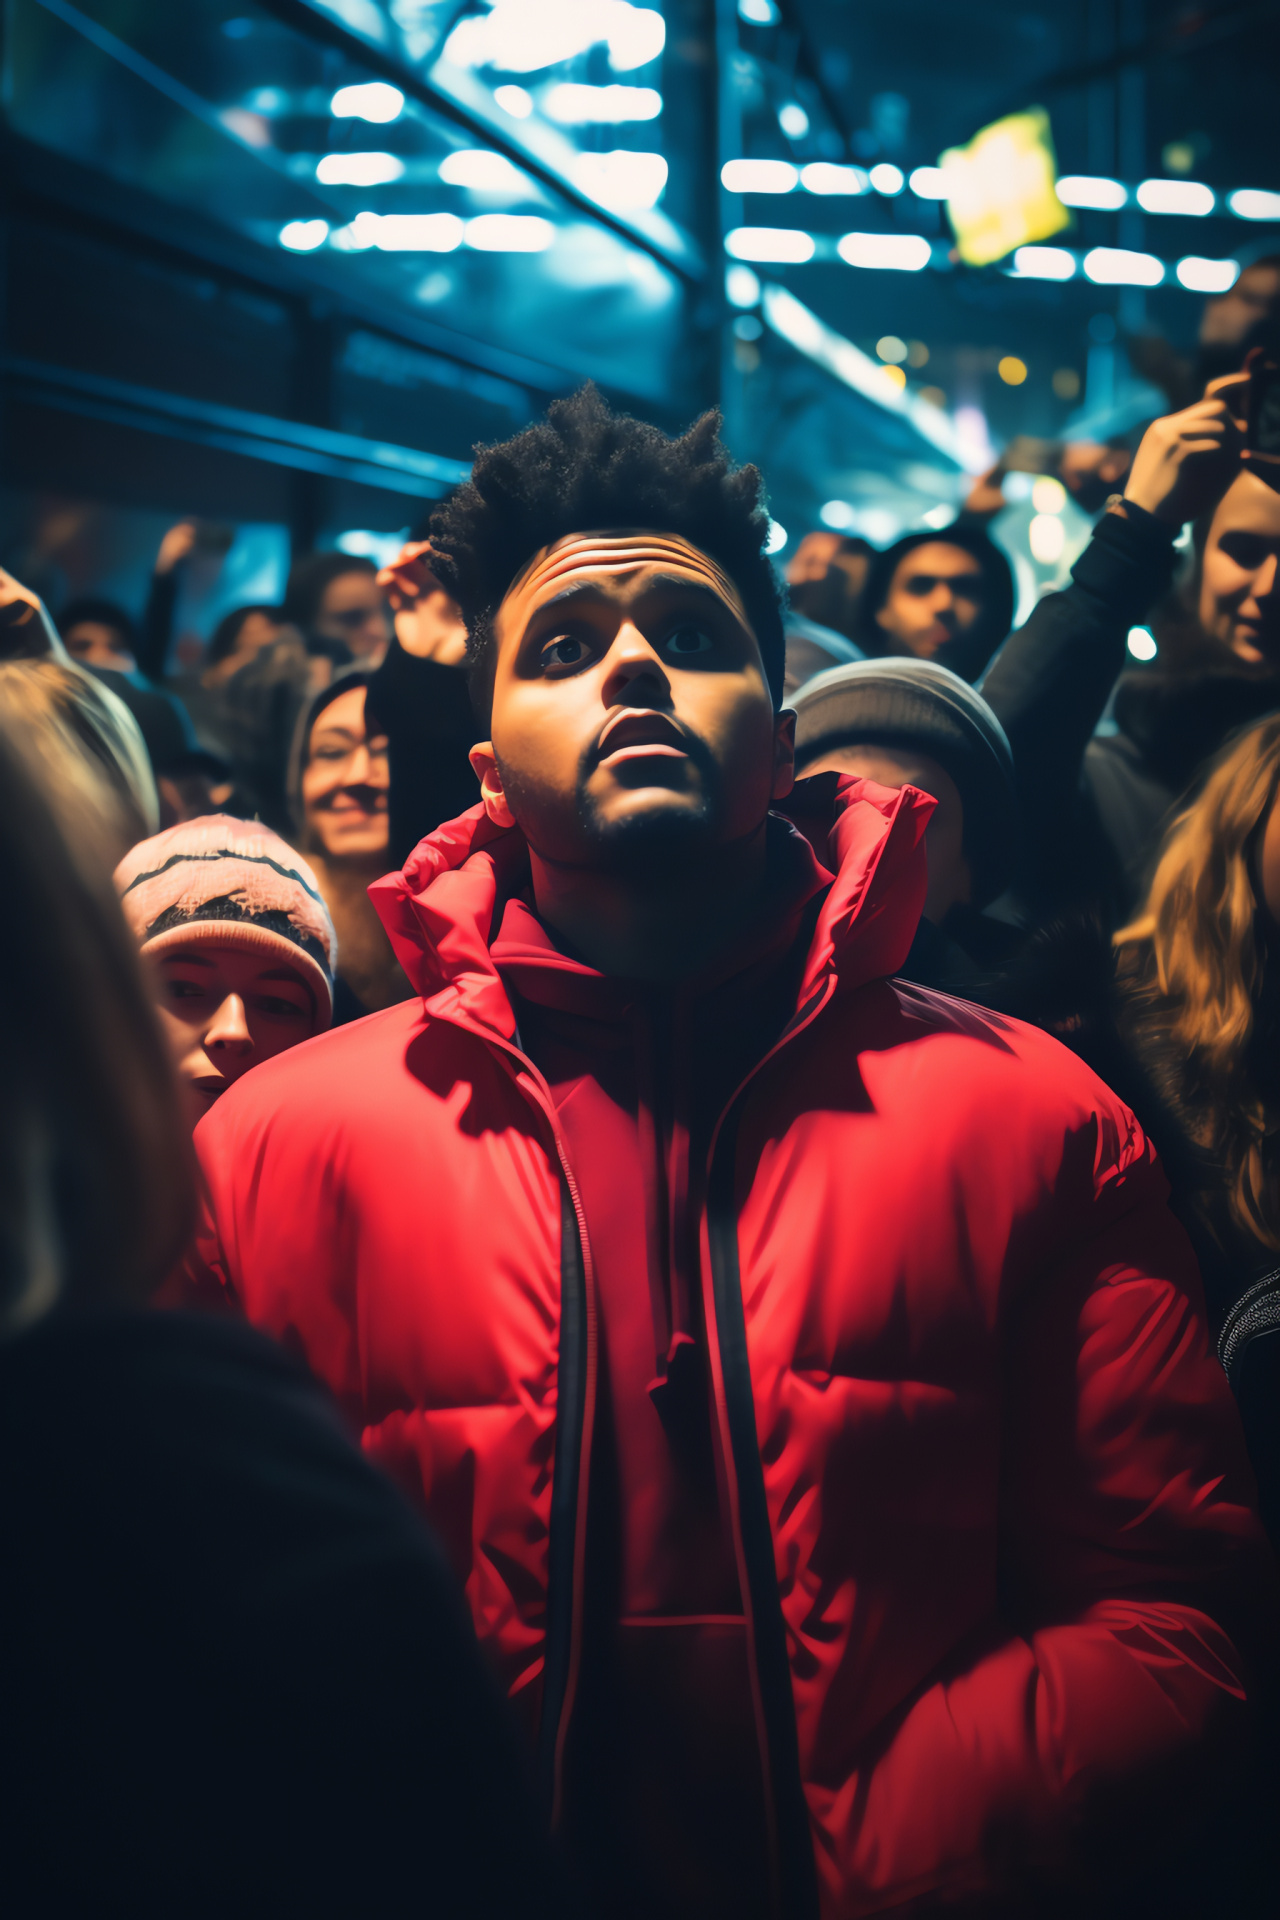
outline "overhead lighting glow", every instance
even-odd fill
[[[788,100],[786,106],[778,108],[778,124],[789,140],[803,140],[809,129],[809,116],[796,100]]]
[[[799,178],[796,168],[788,162],[764,159],[739,159],[726,162],[721,171],[722,185],[732,193],[785,193],[793,191],[797,185]]]
[[[770,26],[777,24],[780,18],[780,14],[773,0],[738,0],[737,12],[740,18],[751,25]]]
[[[876,192],[886,196],[895,196],[902,191],[906,183],[902,171],[891,163],[883,162],[870,169],[869,180],[872,187]]]
[[[1021,385],[1027,380],[1028,370],[1025,362],[1015,355],[1006,355],[999,360],[996,372],[1003,383],[1013,386]]]
[[[329,236],[329,224],[322,219],[290,221],[279,231],[279,243],[288,250],[303,252],[311,251],[321,246]]]
[[[922,517],[924,524],[935,530],[940,530],[952,524],[957,518],[957,510],[952,504],[940,503],[924,513]]]
[[[1280,193],[1272,191],[1241,189],[1230,194],[1228,200],[1231,211],[1242,219],[1265,221],[1280,221]]]
[[[1213,190],[1205,185],[1187,180],[1151,179],[1142,182],[1136,189],[1136,200],[1144,210],[1151,213],[1202,216],[1212,213],[1217,199]]]
[[[1130,250],[1098,247],[1085,254],[1082,264],[1084,273],[1097,284],[1115,284],[1145,286],[1159,285],[1164,277],[1164,266],[1160,260],[1149,254]]]
[[[576,156],[573,168],[574,178],[579,187],[599,204],[615,211],[633,211],[653,208],[662,196],[668,177],[668,164],[664,157],[655,153],[622,149],[602,153],[588,152]]]
[[[815,249],[814,239],[808,234],[798,230],[767,227],[741,227],[730,231],[725,240],[726,251],[734,258],[745,261],[783,263],[802,263],[812,259]]]
[[[788,538],[787,530],[775,520],[770,518],[768,532],[764,549],[767,554],[772,555],[778,553],[786,546]]]
[[[316,177],[323,184],[336,185],[373,186],[392,182],[401,178],[405,170],[403,161],[393,154],[380,152],[354,153],[325,155],[317,164]]]
[[[1219,294],[1228,291],[1234,284],[1240,273],[1240,263],[1232,259],[1213,259],[1195,256],[1188,256],[1178,261],[1176,268],[1177,279],[1184,288],[1198,293]]]
[[[466,223],[465,236],[466,244],[476,250],[494,252],[542,252],[551,245],[555,237],[555,229],[551,221],[539,216],[488,213],[474,217]]]
[[[574,58],[598,43],[608,42],[610,66],[616,71],[629,71],[659,57],[665,44],[665,22],[656,9],[632,7],[627,0],[540,0],[536,6],[528,0],[499,0],[489,13],[466,16],[452,29],[443,54],[453,65],[465,68],[494,67],[506,72],[535,72]]]
[[[490,150],[459,150],[446,156],[439,165],[439,178],[447,184],[486,191],[522,191],[527,183],[517,168],[502,155]]]
[[[655,89],[614,84],[601,86],[564,82],[550,88],[543,104],[548,117],[563,125],[614,124],[655,119],[662,111],[662,97]]]
[[[1126,204],[1128,197],[1127,188],[1120,182],[1104,177],[1071,175],[1059,177],[1056,183],[1057,197],[1065,207],[1101,210],[1117,210]]]
[[[731,305],[740,309],[750,309],[759,303],[761,295],[761,284],[756,274],[746,265],[732,265],[726,271],[726,297]]]
[[[1013,256],[1013,271],[1016,276],[1053,280],[1065,280],[1074,276],[1076,263],[1070,250],[1054,247],[1024,246],[1016,249]]]
[[[909,177],[908,184],[917,197],[929,199],[946,199],[947,191],[943,171],[939,166],[921,166],[913,170]]]
[[[1056,165],[1049,119],[1044,109],[1037,107],[1007,115],[981,129],[965,146],[946,149],[939,160],[946,188],[947,213],[960,259],[971,266],[988,266],[1004,259],[1017,248],[1046,241],[1070,223],[1070,217],[1054,192]]]
[[[931,255],[930,242],[921,236],[903,234],[849,233],[837,241],[837,252],[846,263],[854,267],[908,271],[919,271],[928,265]]]
[[[894,335],[885,335],[876,342],[876,353],[882,361],[897,364],[907,359],[909,350],[905,341]]]
[[[891,364],[884,366],[881,371],[884,377],[897,392],[904,392],[907,384],[907,377],[904,369],[900,366]]]
[[[1065,487],[1054,477],[1045,475],[1035,479],[1031,491],[1031,501],[1036,512],[1040,514],[1060,514],[1065,507],[1067,496]]]
[[[351,224],[358,245],[372,244],[383,251],[450,252],[459,246],[463,238],[464,222],[451,212],[419,215],[395,214],[388,215],[362,214]]]
[[[398,117],[404,106],[404,95],[399,89],[385,82],[375,81],[342,87],[335,92],[330,103],[330,111],[336,117],[357,117],[376,124],[390,123]]]
[[[850,503],[839,499],[826,502],[819,510],[819,518],[825,526],[839,532],[848,532],[853,530],[858,519],[855,510]]]
[[[534,102],[532,97],[525,88],[512,84],[496,87],[493,96],[496,104],[511,117],[526,118],[533,112]]]
[[[870,191],[870,177],[863,168],[826,162],[812,162],[801,170],[800,181],[805,190],[819,195],[859,195]]]
[[[1158,650],[1157,643],[1149,628],[1145,627],[1134,627],[1129,630],[1127,638],[1127,650],[1132,657],[1142,662],[1148,662],[1155,658]]]
[[[1060,559],[1065,545],[1065,528],[1062,520],[1056,515],[1038,513],[1029,521],[1028,538],[1032,556],[1039,564],[1052,565]]]

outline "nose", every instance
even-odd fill
[[[616,635],[608,655],[602,697],[606,706],[624,703],[635,704],[668,705],[670,698],[670,683],[661,659],[643,633],[632,622],[625,622]]]
[[[233,1057],[241,1057],[253,1049],[253,1040],[248,1027],[244,1002],[238,994],[229,993],[218,1007],[204,1036],[205,1051],[211,1053],[218,1049]]]
[[[1280,574],[1280,556],[1273,550],[1268,556],[1262,568],[1255,577],[1254,592],[1255,599],[1260,602],[1276,594],[1278,578]]]

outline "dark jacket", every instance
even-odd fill
[[[387,732],[390,768],[390,865],[402,865],[421,838],[476,803],[479,796],[478,782],[469,762],[469,751],[486,733],[472,709],[465,670],[408,654],[394,637],[382,664],[370,678],[367,697],[370,708]]]
[[[165,1920],[170,1916],[440,1914],[458,1920],[553,1912],[548,1867],[501,1703],[483,1666],[459,1595],[434,1545],[391,1484],[351,1446],[327,1397],[295,1358],[235,1321],[159,1313],[55,1317],[0,1347],[0,1528],[6,1571],[0,1586],[0,1909],[13,1920],[75,1914]]]

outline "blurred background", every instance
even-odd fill
[[[1247,271],[1280,251],[1280,167],[1275,138],[1280,49],[1276,6],[1148,0],[903,0],[875,7],[848,0],[257,0],[3,0],[0,201],[0,561],[58,606],[90,586],[140,613],[163,533],[179,518],[198,523],[182,573],[174,648],[189,668],[228,607],[279,600],[291,560],[319,548],[389,559],[432,501],[463,477],[473,444],[504,437],[588,377],[617,403],[672,428],[715,403],[735,454],[765,469],[780,565],[817,529],[884,545],[911,529],[948,526],[1000,455],[1004,504],[991,526],[1015,565],[1020,615],[1063,578],[1092,521],[1059,478],[1063,441],[1130,447],[1146,421],[1197,392],[1236,303],[1280,298],[1280,273]]]

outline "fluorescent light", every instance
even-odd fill
[[[770,519],[764,550],[767,554],[772,555],[778,553],[786,546],[788,538],[787,530],[775,520]]]
[[[1280,193],[1271,191],[1242,189],[1229,194],[1228,201],[1231,211],[1239,217],[1247,220],[1280,221]]]
[[[480,190],[523,191],[527,184],[520,172],[504,156],[490,150],[472,149],[450,153],[439,164],[439,178],[447,184]]]
[[[610,23],[608,32],[609,64],[612,70],[619,72],[630,71],[646,65],[660,56],[665,45],[666,30],[663,15],[654,9],[616,3],[609,9]]]
[[[1056,515],[1038,513],[1029,522],[1028,537],[1032,556],[1039,564],[1052,565],[1060,559],[1065,545],[1065,530],[1062,519]]]
[[[795,167],[786,161],[739,159],[726,162],[721,171],[722,185],[732,193],[788,193],[796,188],[799,176]]]
[[[345,86],[335,91],[330,103],[330,112],[336,117],[358,117],[372,123],[381,124],[395,121],[404,107],[404,95],[399,89],[385,82],[374,81],[366,83]]]
[[[1139,661],[1146,662],[1155,658],[1158,650],[1156,641],[1148,627],[1134,627],[1129,630],[1127,638],[1127,649],[1131,656]]]
[[[749,24],[764,26],[776,25],[780,17],[778,9],[773,0],[738,0],[737,12],[740,18]]]
[[[532,97],[525,88],[514,84],[498,86],[494,91],[493,97],[496,104],[511,117],[528,118],[533,111],[534,103]]]
[[[362,214],[351,224],[358,243],[369,244],[366,233],[380,250],[397,251],[449,252],[457,248],[463,239],[463,221],[451,212],[415,215],[399,214],[384,215]]]
[[[598,204],[616,211],[631,211],[653,208],[661,197],[668,179],[668,164],[664,157],[655,153],[624,149],[605,152],[585,152],[577,156],[573,164],[574,180]]]
[[[377,245],[382,216],[370,211],[361,211],[347,226],[337,229],[331,236],[331,245],[341,251],[363,251]]]
[[[1149,213],[1203,216],[1210,214],[1215,207],[1215,193],[1208,186],[1190,181],[1166,179],[1150,179],[1142,182],[1135,191],[1138,204]]]
[[[872,188],[881,195],[894,196],[901,192],[905,184],[905,178],[901,170],[891,163],[883,162],[870,169],[869,178]]]
[[[849,233],[837,241],[837,252],[848,265],[864,268],[918,271],[928,265],[931,255],[930,242],[921,236],[903,234]]]
[[[1096,283],[1147,286],[1156,286],[1164,279],[1164,266],[1160,260],[1149,254],[1130,250],[1098,247],[1085,254],[1082,264],[1085,275]]]
[[[828,162],[814,162],[805,166],[800,172],[800,181],[805,190],[819,195],[860,195],[870,190],[870,180],[866,171],[859,167],[835,164]]]
[[[809,133],[810,121],[807,112],[797,103],[791,102],[783,105],[778,112],[778,122],[783,133],[789,140],[802,140]]]
[[[1016,249],[1013,256],[1013,274],[1017,277],[1028,277],[1051,280],[1064,280],[1073,277],[1076,263],[1073,254],[1067,249],[1045,246],[1023,246]]]
[[[1189,290],[1200,293],[1219,294],[1228,291],[1234,284],[1240,273],[1240,263],[1232,259],[1214,259],[1196,256],[1188,256],[1178,261],[1175,273],[1180,284]]]
[[[832,500],[825,503],[819,510],[819,518],[825,526],[839,532],[849,532],[856,526],[857,516],[851,504],[842,500]]]
[[[768,227],[741,227],[730,231],[725,240],[726,251],[736,259],[757,262],[802,263],[812,259],[815,249],[814,239],[808,234],[799,230]]]
[[[329,224],[322,219],[296,220],[288,223],[279,231],[279,243],[288,250],[304,252],[313,250],[322,245],[329,235]]]
[[[593,124],[613,124],[654,119],[662,112],[662,97],[655,89],[614,84],[599,86],[564,82],[551,87],[543,102],[545,113],[553,120],[566,125]]]
[[[945,184],[943,169],[935,166],[922,166],[913,170],[909,177],[908,183],[912,191],[919,197],[929,199],[946,199],[948,190]]]
[[[549,247],[555,238],[555,229],[551,221],[539,216],[488,213],[474,217],[466,223],[465,238],[467,245],[475,250],[498,252],[540,252]]]
[[[316,178],[325,185],[372,186],[391,182],[400,179],[405,170],[403,161],[391,154],[380,152],[355,153],[326,155],[316,165]]]
[[[747,265],[732,265],[725,272],[726,297],[731,305],[740,309],[750,309],[759,303],[761,296],[761,284],[758,277]]]
[[[1127,188],[1120,182],[1104,177],[1070,175],[1060,177],[1056,182],[1057,197],[1065,207],[1116,210],[1124,206],[1128,198]]]

